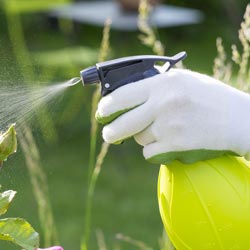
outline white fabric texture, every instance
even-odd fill
[[[240,91],[206,75],[201,74],[187,70],[179,69],[172,69],[166,73],[162,74],[123,86],[101,99],[99,103],[97,112],[99,116],[104,117],[110,116],[114,113],[132,108],[131,110],[121,115],[103,128],[103,137],[106,142],[113,143],[133,136],[138,143],[143,146],[143,154],[146,159],[162,153],[184,151],[200,149],[215,150],[230,150],[242,156],[250,155],[250,95]]]

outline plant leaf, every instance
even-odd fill
[[[9,191],[6,191],[2,193],[0,193],[0,215],[2,215],[6,213],[16,193],[16,192],[12,190],[7,190]]]
[[[8,218],[0,220],[0,240],[4,240],[12,242],[27,250],[33,250],[38,248],[39,246],[39,236],[37,232],[32,228],[30,224],[23,219],[19,218]]]
[[[17,141],[16,137],[15,124],[12,124],[6,132],[2,134],[0,134],[0,162],[1,162],[7,159],[8,156],[16,152],[17,146]]]

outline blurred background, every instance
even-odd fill
[[[0,0],[0,83],[15,85],[38,84],[50,85],[78,76],[80,70],[92,65],[98,61],[103,33],[104,22],[109,16],[112,22],[109,34],[109,47],[105,60],[126,56],[155,53],[150,46],[145,46],[138,37],[142,31],[137,28],[138,5],[134,6],[137,1],[98,1],[48,0]],[[88,186],[92,96],[95,88],[78,85],[68,89],[54,100],[53,104],[43,109],[30,125],[34,137],[40,153],[40,164],[46,176],[53,215],[59,243],[67,250],[79,250],[84,232],[87,190]],[[143,249],[117,237],[117,233],[129,236],[155,249],[159,249],[159,242],[163,229],[158,209],[157,196],[157,181],[159,166],[148,163],[143,159],[141,148],[131,139],[118,146],[111,146],[103,164],[92,201],[92,224],[90,230],[89,249],[100,249],[99,244],[103,235],[108,249]],[[232,43],[238,44],[238,32],[248,0],[212,0],[206,1],[188,0],[153,1],[154,6],[148,20],[158,38],[165,47],[165,55],[171,56],[178,52],[185,50],[188,55],[184,62],[185,67],[211,75],[215,58],[217,54],[216,43],[217,36],[223,38],[226,51],[230,52]],[[28,220],[41,235],[41,246],[45,245],[44,234],[39,218],[39,209],[33,192],[32,175],[27,168],[23,150],[19,147],[18,152],[7,161],[0,173],[0,182],[3,190],[12,189],[19,192],[7,216],[22,217]],[[19,248],[4,242],[0,242],[0,249],[9,250]],[[98,129],[97,153],[102,145],[101,128]]]

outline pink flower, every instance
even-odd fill
[[[45,248],[41,249],[43,248],[39,248],[36,250],[64,250],[63,247],[59,246],[52,246],[54,247]]]

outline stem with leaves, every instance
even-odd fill
[[[23,219],[19,218],[5,218],[0,220],[0,240],[8,241],[13,243],[27,250],[33,250],[39,248],[39,237],[38,233],[34,230],[28,222]],[[17,144],[16,134],[14,125],[11,125],[8,130],[4,133],[0,133],[0,162],[5,160],[12,154],[16,152]],[[16,194],[16,192],[12,190],[9,190],[4,192],[0,193],[0,216],[4,215],[7,211],[13,200]]]

